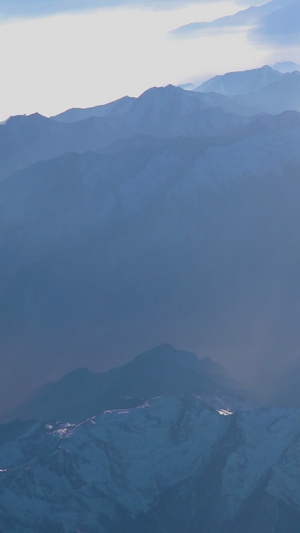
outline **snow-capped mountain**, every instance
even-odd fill
[[[55,533],[59,532],[110,533],[146,533],[156,531],[160,533],[242,533],[290,533],[298,531],[300,526],[300,484],[299,467],[300,413],[295,409],[261,409],[224,416],[208,406],[195,396],[184,396],[158,398],[132,409],[110,411],[77,424],[62,423],[42,424],[34,422],[14,422],[0,427],[0,491],[1,495],[0,528],[7,533]]]
[[[6,421],[21,417],[0,426],[0,533],[261,533],[297,533],[300,529],[300,454],[299,367],[293,363],[299,355],[300,271],[300,155],[299,72],[284,74],[266,67],[248,73],[235,73],[210,81],[204,90],[217,90],[222,93],[189,91],[171,86],[150,89],[138,98],[127,98],[91,109],[74,109],[49,119],[38,115],[13,117],[0,126],[0,407]],[[220,363],[225,361],[230,374],[272,408],[253,409]],[[273,0],[259,11],[258,6],[239,16],[243,19],[282,5],[283,0]],[[164,341],[191,348],[200,355],[175,349]],[[159,347],[144,353],[146,346]],[[133,360],[131,354],[144,352]]]

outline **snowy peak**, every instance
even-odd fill
[[[280,533],[287,513],[294,522],[286,531],[298,531],[300,524],[299,440],[300,436],[300,414],[298,410],[282,409],[264,409],[224,416],[209,407],[199,399],[189,395],[152,399],[136,408],[109,411],[78,424],[63,423],[43,424],[14,422],[1,428],[2,436],[0,443],[1,462],[0,483],[1,499],[0,522],[1,530],[17,533],[30,530],[37,531],[86,531],[90,533],[126,531],[133,533],[144,531],[162,531],[156,524],[164,524],[164,533],[199,531],[206,533],[240,532],[247,533],[270,531]]]

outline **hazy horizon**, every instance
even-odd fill
[[[133,101],[129,99],[93,114],[75,113],[71,119],[49,120],[38,116],[15,119],[1,127],[1,243],[4,260],[1,266],[2,374],[7,397],[17,381],[20,396],[35,386],[82,365],[84,359],[99,369],[111,368],[164,341],[221,362],[248,386],[262,388],[266,376],[275,382],[283,369],[297,358],[298,335],[294,322],[297,307],[287,275],[296,261],[298,211],[292,202],[297,196],[298,143],[299,74],[285,75],[267,69],[254,75],[244,71],[285,60],[299,62],[299,0],[241,1],[191,2],[186,5],[182,0],[113,2],[76,0],[8,2],[0,1],[0,38],[2,81],[1,117],[4,121],[9,115],[39,113],[50,116],[71,108],[86,108],[113,101],[125,95],[138,96],[151,87],[203,80],[224,72],[243,71],[240,79],[228,77],[213,87],[213,93],[184,92],[172,88],[153,90]],[[277,250],[279,214],[287,212],[294,220],[282,215],[280,240],[281,254]],[[260,262],[266,248],[265,262],[274,273],[270,279]],[[290,185],[282,196],[280,189],[289,179]],[[287,305],[282,312],[280,297]],[[295,245],[286,249],[290,238]],[[274,204],[279,212],[273,218]],[[270,245],[266,229],[272,234]]]
[[[152,86],[176,85],[189,82],[200,82],[214,75],[232,71],[256,68],[279,61],[297,61],[300,49],[298,39],[288,39],[284,28],[279,28],[275,19],[276,34],[269,27],[264,30],[261,25],[261,15],[254,21],[235,19],[233,24],[223,17],[232,15],[251,6],[252,2],[240,1],[192,2],[187,4],[180,0],[169,0],[162,4],[157,2],[119,1],[112,3],[93,0],[85,3],[79,1],[68,3],[58,0],[50,5],[40,1],[29,0],[24,8],[19,2],[0,2],[0,43],[1,49],[7,51],[1,58],[2,90],[0,120],[4,121],[11,115],[39,113],[49,117],[72,107],[88,107],[108,103],[126,95],[137,96]],[[187,25],[218,20],[216,28],[212,23],[205,26],[204,30],[190,32]],[[181,27],[188,28],[183,35],[174,31]],[[279,42],[269,36],[282,35]],[[294,25],[297,20],[297,13],[293,13]],[[253,4],[261,6],[262,1]],[[257,37],[260,30],[262,37]]]

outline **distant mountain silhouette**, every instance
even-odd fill
[[[242,110],[246,115],[258,113],[278,114],[288,110],[293,110],[300,111],[300,72],[296,70],[293,72],[282,73],[268,66],[257,69],[245,71],[234,72],[215,77],[205,82],[194,90],[204,93],[215,92],[230,97],[231,104],[238,110]]]
[[[226,361],[229,371],[269,401],[273,384],[295,358],[300,340],[296,318],[300,301],[297,295],[299,264],[299,154],[300,114],[292,110],[275,115],[278,108],[297,107],[299,98],[299,73],[281,74],[277,81],[249,94],[230,97],[215,93],[197,93],[170,86],[150,89],[138,98],[122,100],[100,108],[70,112],[68,123],[38,115],[13,117],[0,127],[0,240],[2,259],[0,263],[0,369],[2,380],[0,395],[2,413],[39,385],[85,365],[98,372],[126,363],[132,355],[165,340],[219,361]]]
[[[119,99],[110,103],[89,108],[73,108],[63,112],[55,116],[51,117],[57,121],[65,123],[71,123],[87,119],[93,117],[108,117],[120,115],[132,110],[136,99],[132,97],[125,96],[125,97]]]
[[[235,101],[238,105],[242,106],[246,105],[261,112],[272,114],[278,114],[287,110],[293,110],[300,111],[300,72],[296,71],[291,73],[287,73],[283,75],[277,80],[272,83],[267,85],[261,89],[247,95],[235,97]]]
[[[234,96],[247,94],[260,89],[281,78],[282,74],[268,66],[261,67],[263,68],[242,71],[232,72],[216,76],[206,81],[195,89],[196,91],[203,92],[214,92],[222,94],[226,96]]]
[[[237,116],[238,108],[222,95],[205,95],[185,91],[177,87],[170,86],[163,88],[152,88],[136,99],[123,99],[108,105],[86,110],[71,110],[53,119],[48,119],[38,114],[12,117],[4,124],[0,125],[0,180],[6,178],[13,172],[40,160],[49,159],[73,151],[83,153],[89,150],[97,151],[118,139],[127,138],[139,135],[150,135],[160,138],[183,136],[191,137],[200,135],[215,136],[232,132],[247,122],[246,118]]]
[[[234,382],[230,380],[222,366],[214,363],[207,358],[199,359],[192,353],[177,350],[170,345],[164,344],[137,357],[131,362],[121,367],[113,369],[105,373],[93,373],[84,368],[79,369],[72,372],[59,381],[47,385],[32,395],[28,402],[10,413],[7,418],[35,419],[44,421],[57,420],[68,422],[77,422],[109,409],[133,407],[142,403],[146,400],[158,396],[163,396],[187,394],[201,395],[205,398],[211,395],[218,396],[222,405],[222,396],[226,395],[225,402],[233,404],[241,400],[243,396],[238,390]]]
[[[290,61],[285,61],[287,62],[278,62],[273,65],[272,64],[272,68],[279,71],[279,72],[286,73],[296,71],[300,71],[300,65],[294,62]]]
[[[255,361],[260,360],[260,376],[268,375],[268,384],[276,378],[289,357],[282,361],[281,349],[294,358],[298,339],[298,330],[292,317],[298,308],[297,290],[299,217],[298,205],[300,156],[298,142],[300,128],[299,113],[291,112],[276,116],[259,116],[228,136],[162,139],[145,136],[117,140],[99,153],[69,153],[58,158],[39,162],[11,176],[0,185],[0,213],[2,261],[0,265],[0,308],[2,376],[8,360],[15,370],[4,379],[1,393],[6,410],[10,400],[11,380],[18,380],[17,395],[47,380],[55,373],[55,378],[85,364],[96,370],[103,370],[126,361],[134,351],[142,351],[145,345],[158,344],[163,339],[181,345],[196,346],[199,353],[218,360],[226,358],[230,371],[267,395],[267,388],[255,376]],[[268,347],[256,346],[253,334],[263,323]],[[25,381],[23,369],[25,363],[27,369]],[[289,331],[288,343],[284,331]]]

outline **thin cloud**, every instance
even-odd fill
[[[238,30],[242,27],[248,27],[259,23],[262,17],[274,12],[273,2],[271,2],[262,6],[251,6],[234,14],[216,19],[210,22],[197,22],[182,26],[176,29],[172,33],[173,35],[179,37],[194,37],[198,34],[200,35],[204,32],[209,32],[221,29],[225,31],[227,30],[238,29]]]
[[[236,4],[243,6],[251,6],[252,2],[248,0],[236,0]],[[260,6],[264,4],[267,4],[269,0],[255,0],[255,6]]]
[[[284,7],[275,11],[269,15],[262,18],[259,23],[257,28],[250,33],[250,38],[254,41],[275,44],[282,46],[288,46],[296,44],[296,45],[300,44],[300,1],[291,5],[284,6]]]
[[[233,15],[219,18],[209,22],[197,22],[182,26],[171,32],[173,36],[180,38],[196,37],[205,34],[211,34],[222,31],[226,32],[239,31],[243,29],[247,31],[249,39],[254,42],[260,43],[264,42],[269,44],[288,45],[300,43],[300,0],[273,0],[262,5],[255,5],[239,11]]]

